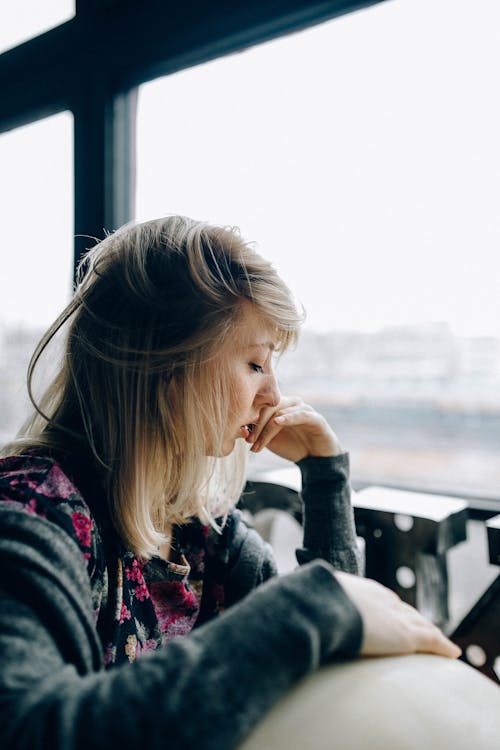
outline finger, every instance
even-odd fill
[[[411,637],[413,641],[413,651],[421,653],[431,653],[450,658],[458,658],[461,653],[461,649],[446,637],[440,629],[431,621],[425,617],[416,609],[407,603],[399,600],[396,607],[399,617],[403,618],[404,627],[411,633]]]
[[[272,421],[268,422],[265,428],[264,428],[256,439],[251,449],[254,452],[258,452],[267,446],[276,436],[284,428],[273,419]]]
[[[276,436],[281,430],[293,427],[310,427],[315,425],[319,425],[319,420],[317,415],[301,405],[300,407],[294,406],[290,407],[285,410],[278,410],[266,424],[261,431],[254,442],[252,450],[256,452],[267,446]]]
[[[316,428],[320,431],[325,421],[323,417],[316,412],[310,407],[304,404],[300,404],[286,409],[279,410],[269,424],[273,423],[278,425],[282,428],[287,427],[295,427]]]
[[[416,651],[422,653],[432,653],[450,658],[458,658],[462,652],[460,648],[446,637],[437,627],[431,624],[431,627],[423,627],[417,630],[417,646]]]
[[[267,407],[261,411],[260,418],[247,442],[256,443],[263,433],[266,427],[275,416],[296,405],[301,400],[297,397],[283,397],[276,407]]]
[[[288,409],[294,408],[294,404],[290,404],[290,399],[283,399],[277,407],[263,410],[260,415],[259,421],[251,435],[251,442],[256,443],[261,440],[264,440],[269,429],[276,426],[274,419]]]

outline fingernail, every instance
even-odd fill
[[[281,424],[285,421],[285,417],[283,416],[279,416],[275,418],[275,422],[279,424]]]

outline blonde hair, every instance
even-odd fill
[[[92,467],[101,473],[112,519],[124,542],[141,558],[150,558],[165,540],[165,531],[171,523],[181,523],[195,515],[208,524],[225,515],[240,495],[244,482],[246,450],[242,440],[230,456],[221,458],[207,456],[207,445],[216,446],[211,455],[217,456],[228,418],[229,386],[219,359],[247,300],[273,332],[282,351],[296,340],[302,317],[275,269],[242,240],[237,230],[213,226],[177,215],[119,229],[89,251],[80,265],[74,298],[37,345],[28,370],[28,388],[35,411],[14,441],[2,453],[22,453],[31,448],[81,451],[90,455]],[[58,371],[38,404],[33,395],[33,375],[42,355],[59,331],[64,332],[64,355]]]

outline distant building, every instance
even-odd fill
[[[280,363],[279,374],[287,388],[305,394],[309,399],[331,402],[362,399],[426,401],[445,402],[451,400],[488,408],[500,409],[500,340],[492,337],[456,337],[446,323],[437,322],[419,325],[387,327],[373,333],[334,331],[327,333],[304,331],[296,351],[286,355]]]

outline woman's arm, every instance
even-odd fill
[[[298,397],[283,397],[277,406],[265,410],[257,427],[248,438],[254,452],[258,452],[265,447],[280,456],[299,464],[302,476],[302,497],[304,505],[304,549],[297,552],[298,562],[303,563],[315,558],[325,559],[339,569],[352,573],[359,573],[355,528],[350,496],[348,455],[344,452],[339,440],[324,417]]]
[[[94,628],[88,580],[79,549],[66,533],[49,521],[17,510],[0,511],[0,716],[3,750],[35,750],[49,747],[53,750],[103,750],[115,745],[124,750],[145,746],[150,750],[171,747],[223,750],[234,748],[265,713],[296,681],[332,656],[350,656],[358,653],[362,635],[361,618],[326,563],[314,562],[288,576],[265,583],[236,606],[184,638],[172,640],[163,650],[147,654],[134,663],[103,671],[99,642]]]
[[[360,612],[363,624],[363,640],[361,654],[379,654],[428,652],[456,658],[461,651],[443,635],[440,630],[413,608],[403,602],[395,593],[375,582],[352,574],[358,572],[354,521],[350,500],[348,456],[344,453],[336,435],[323,417],[298,397],[282,399],[276,408],[269,408],[256,431],[249,438],[256,453],[265,447],[283,457],[296,462],[300,466],[303,480],[304,520],[304,549],[298,551],[299,563],[318,557],[330,562],[338,569],[337,578]]]
[[[305,458],[298,463],[302,477],[302,497],[304,508],[304,534],[303,549],[297,550],[297,560],[302,564],[316,558],[321,558],[331,563],[336,569],[351,573],[359,573],[359,566],[353,509],[351,503],[349,479],[349,455],[344,453],[330,457]]]

